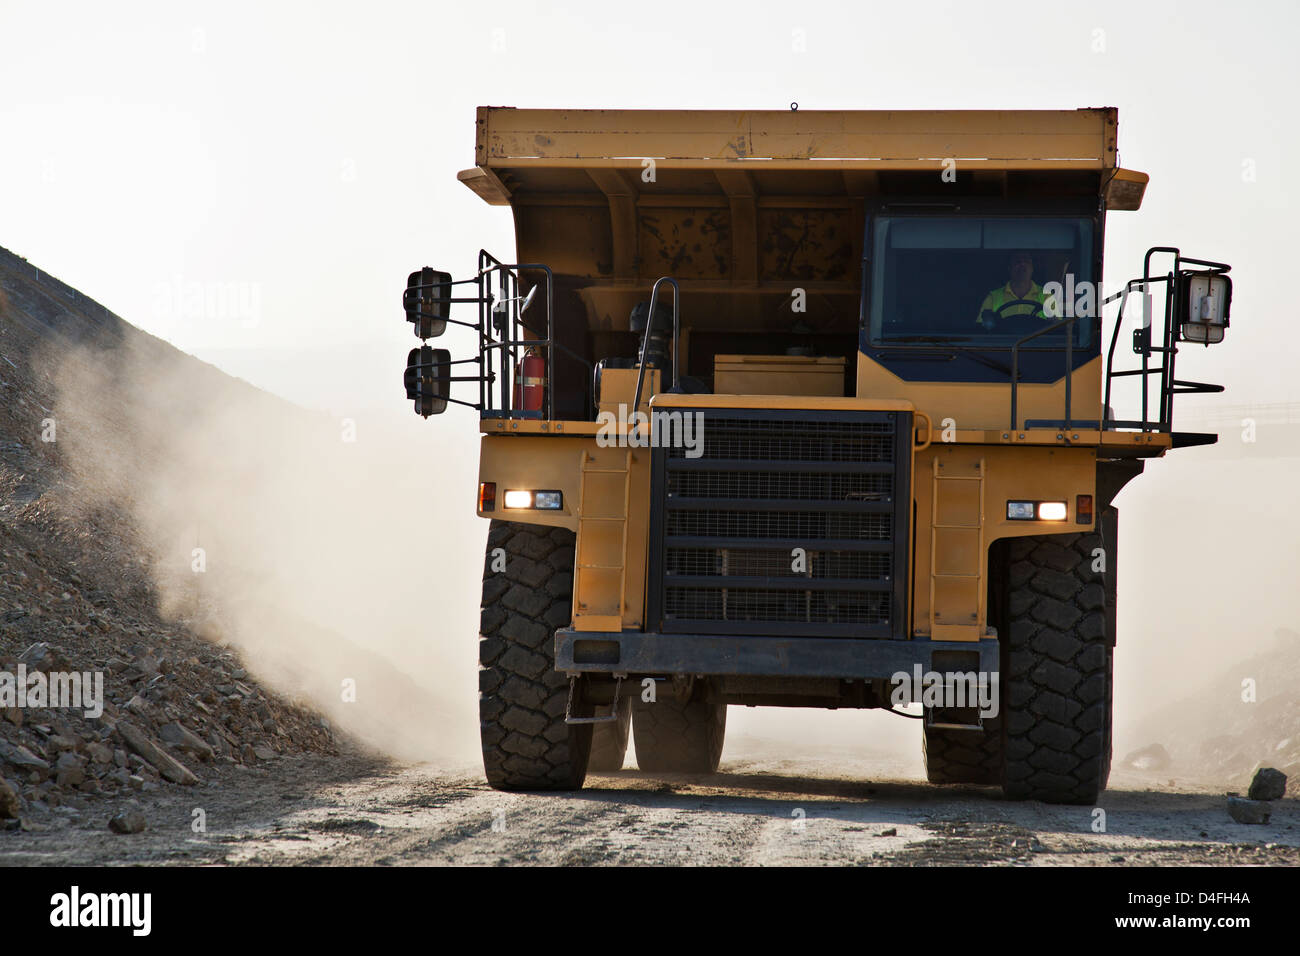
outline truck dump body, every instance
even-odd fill
[[[778,354],[792,345],[811,345],[818,354],[845,358],[845,394],[858,394],[858,337],[865,223],[870,209],[887,199],[932,194],[996,202],[1074,200],[1095,215],[1102,199],[1133,209],[1133,185],[1146,177],[1115,168],[1116,114],[1112,108],[1065,111],[699,111],[573,111],[482,108],[478,113],[476,166],[459,177],[489,202],[513,207],[519,262],[546,262],[555,273],[555,324],[560,342],[587,361],[636,351],[637,337],[628,331],[628,317],[655,278],[670,274],[681,284],[685,373],[712,385],[714,357],[740,332],[751,354]],[[560,358],[554,371],[569,384],[556,391],[560,417],[585,418],[591,398],[578,363]],[[813,329],[794,338],[791,292],[800,288]],[[868,377],[863,389],[891,388]]]
[[[527,185],[529,175],[543,169],[639,168],[643,158],[656,158],[670,169],[712,169],[760,162],[770,169],[800,169],[815,160],[835,169],[928,170],[943,159],[954,158],[994,170],[1100,170],[1116,166],[1116,111],[1112,108],[1070,110],[794,111],[548,110],[480,107],[475,162],[480,171]],[[496,201],[509,202],[511,185]],[[541,188],[541,178],[533,180],[533,189]]]

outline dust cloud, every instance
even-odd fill
[[[1244,442],[1240,423],[1218,423],[1220,446],[1177,450],[1151,464],[1119,497],[1120,518],[1119,637],[1116,652],[1116,761],[1131,751],[1159,743],[1173,758],[1163,777],[1201,780],[1235,786],[1243,784],[1259,763],[1300,771],[1300,635],[1300,591],[1296,579],[1300,516],[1294,504],[1300,437],[1294,425],[1259,426],[1258,442]],[[1183,428],[1208,427],[1188,421]]]
[[[144,551],[136,558],[151,569],[163,614],[189,622],[203,637],[238,648],[251,670],[282,693],[308,703],[365,745],[400,758],[460,765],[477,759],[476,638],[484,524],[462,505],[472,500],[472,488],[447,487],[464,471],[446,463],[473,460],[457,443],[413,445],[378,424],[303,411],[141,333],[113,349],[84,349],[44,360],[57,386],[58,441],[77,505],[88,513],[107,508],[124,512],[137,529]]]

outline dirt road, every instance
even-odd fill
[[[443,864],[913,865],[944,864],[1009,865],[1295,865],[1300,863],[1300,800],[1278,801],[1266,826],[1242,826],[1227,818],[1222,791],[1118,773],[1101,801],[1106,832],[1094,832],[1095,808],[1006,803],[993,789],[932,787],[915,778],[915,768],[836,756],[787,760],[750,745],[712,777],[695,778],[648,775],[632,770],[590,777],[586,790],[567,794],[503,794],[487,788],[477,768],[395,764],[361,756],[282,758],[260,768],[229,767],[199,788],[139,796],[149,827],[139,835],[115,835],[105,825],[114,805],[97,806],[93,814],[59,809],[52,817],[0,835],[0,865],[67,863],[85,864],[380,865]],[[194,832],[199,809],[207,831]]]

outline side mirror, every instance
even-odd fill
[[[407,321],[414,324],[416,336],[423,340],[442,335],[445,331],[452,297],[451,290],[452,278],[450,274],[426,267],[409,275],[407,286],[403,294],[403,305]]]
[[[406,397],[414,403],[415,411],[423,417],[442,413],[447,408],[450,380],[450,351],[445,349],[435,349],[426,345],[409,351],[404,377]]]
[[[521,301],[517,314],[520,319],[531,306],[539,285],[533,285],[524,297],[509,297],[496,300],[492,307],[492,318],[493,328],[500,334],[504,334],[510,321],[509,303]]]
[[[519,312],[521,316],[526,312],[532,303],[533,300],[539,286],[535,284],[529,290],[520,307]]]
[[[1223,341],[1225,331],[1229,324],[1228,318],[1231,296],[1231,281],[1228,276],[1220,274],[1184,273],[1178,276],[1178,307],[1180,315],[1180,337],[1186,341],[1207,344],[1215,344]]]

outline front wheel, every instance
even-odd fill
[[[554,667],[554,631],[570,622],[575,536],[571,530],[493,520],[489,531],[483,583],[480,634],[480,730],[485,773],[490,786],[504,790],[569,790],[581,788],[586,774],[592,742],[592,724],[566,724],[569,681]],[[577,707],[574,716],[590,716],[591,706]],[[498,549],[504,550],[504,570],[500,568]]]
[[[1105,546],[1100,532],[1018,538],[1010,540],[1010,628],[1004,645],[1002,665],[1003,789],[1008,798],[1072,804],[1092,804],[1106,785],[1110,765],[1112,652],[1107,623],[1108,600],[1106,574],[1114,574],[1114,556]]]

